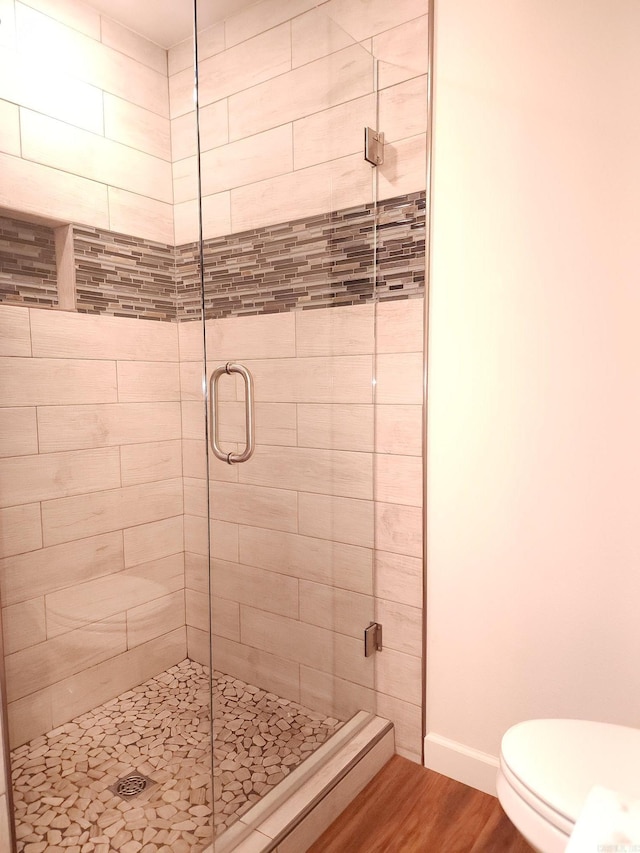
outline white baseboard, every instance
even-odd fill
[[[424,740],[425,767],[461,782],[496,797],[496,777],[499,764],[498,758],[467,746],[434,733],[428,733]]]

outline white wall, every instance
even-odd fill
[[[451,0],[436,3],[434,217],[430,326],[428,493],[428,766],[491,791],[502,732],[519,719],[556,716],[590,718],[637,726],[640,689],[637,673],[640,530],[638,504],[640,489],[640,164],[640,50],[640,5],[634,0],[612,0],[608,3],[544,0]]]

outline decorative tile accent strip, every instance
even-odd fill
[[[30,305],[41,307],[52,307],[58,305],[57,292],[57,280],[54,233],[51,228],[8,218],[0,217],[0,301],[11,304]]]
[[[421,192],[390,199],[379,204],[376,224],[372,204],[209,240],[204,245],[205,312],[208,319],[358,304],[374,300],[404,299],[424,295],[425,215],[425,193]],[[177,247],[177,312],[179,321],[199,318],[201,314],[198,243]],[[374,236],[377,240],[378,275],[374,283]]]
[[[71,848],[78,851],[133,850],[202,851],[213,840],[212,812],[216,835],[223,831],[289,773],[339,728],[341,723],[225,674],[214,672],[214,784],[215,807],[212,811],[209,676],[207,668],[187,660],[115,699],[14,750],[11,755],[18,852]],[[109,790],[119,778],[139,772],[158,784],[127,802]]]
[[[359,304],[374,300],[404,299],[424,295],[425,193],[419,192],[380,202],[375,215],[371,204],[204,241],[205,317],[209,318],[275,313]],[[81,313],[100,314],[164,321],[200,319],[202,311],[199,243],[191,243],[176,247],[91,227],[74,226],[77,310]],[[3,256],[0,271],[0,300],[53,307],[57,305],[54,231],[9,219],[0,219],[0,247]],[[374,275],[374,259],[377,253],[377,279]]]
[[[90,227],[74,226],[74,242],[76,261],[76,289],[77,309],[79,313],[101,314],[164,321],[176,320],[175,289],[175,250],[172,246]]]

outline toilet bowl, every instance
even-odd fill
[[[543,719],[527,721],[514,726],[503,736],[497,782],[498,798],[506,814],[531,846],[539,853],[563,853],[583,804],[590,790],[597,784],[640,800],[640,730],[611,724],[578,720]]]

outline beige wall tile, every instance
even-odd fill
[[[47,638],[51,638],[75,630],[88,623],[102,620],[180,590],[184,589],[184,556],[180,553],[155,560],[46,595]]]
[[[119,452],[117,448],[100,449],[67,453],[56,453],[0,459],[0,506],[9,506],[83,494],[118,487],[120,483],[120,469]]]
[[[0,206],[15,211],[48,217],[62,221],[82,223],[104,228],[109,228],[107,189],[105,185],[76,176],[60,172],[55,169],[5,154],[0,154],[0,168],[3,178],[0,188]]]
[[[0,99],[0,151],[13,155],[20,156],[20,138],[19,109],[16,105]]]
[[[215,645],[216,638],[221,637],[234,641],[240,641],[239,612],[239,606],[237,603],[213,597],[212,602],[212,629],[214,637],[212,641]]]
[[[384,129],[386,142],[399,140],[427,132],[427,75],[425,74],[381,90],[379,98],[379,126]]]
[[[40,451],[46,453],[63,450],[76,450],[150,441],[167,441],[181,438],[181,416],[180,403],[119,403],[98,405],[68,406],[38,406],[38,423]]]
[[[428,23],[425,9],[423,14],[413,20],[395,27],[375,36],[373,40],[373,54],[379,61],[379,85],[381,89],[419,75],[428,73]]]
[[[190,627],[195,628],[205,633],[210,632],[209,594],[205,592],[201,592],[191,589],[185,589],[186,617],[186,624]],[[232,639],[239,640],[239,612],[236,613],[237,621],[235,635]],[[226,636],[224,629],[220,635]],[[239,610],[236,604],[236,612]]]
[[[184,535],[185,551],[204,556],[208,556],[208,528],[206,519],[200,516],[184,515]]]
[[[174,517],[129,528],[123,531],[124,541],[124,553],[125,567],[130,568],[146,562],[181,553],[184,547],[183,515]]]
[[[369,405],[341,405],[297,404],[298,430],[298,443],[304,447],[330,448],[344,450],[355,450],[372,453],[374,441],[374,407]]]
[[[361,152],[363,144],[363,127],[376,127],[376,96],[372,93],[303,118],[294,122],[294,163],[297,170],[333,159]]]
[[[423,627],[421,601],[417,599],[416,606],[408,606],[403,604],[377,599],[375,619],[383,625],[383,639],[384,647],[409,654],[419,658],[422,654],[422,635]]]
[[[27,5],[84,34],[98,41],[101,39],[100,16],[94,9],[79,0],[28,0]]]
[[[204,367],[202,363],[196,362],[186,362],[180,364],[180,379],[181,397],[182,401],[197,401],[201,406],[205,398],[204,395],[203,383]],[[232,399],[235,399],[235,383],[229,382],[230,383],[222,382],[219,386],[220,399],[228,399],[228,395],[224,394],[233,383],[233,394]],[[214,365],[209,366],[209,376]]]
[[[196,124],[196,113],[192,108],[190,111],[170,120],[172,158],[174,162],[174,178],[175,176],[175,162],[194,156],[197,149]],[[228,140],[225,138],[218,144],[223,144]]]
[[[201,158],[202,180],[202,191],[205,196],[264,180],[293,171],[293,136],[291,124],[286,124],[204,152]]]
[[[422,667],[420,658],[386,648],[381,655],[374,656],[375,664],[376,688],[378,692],[410,703],[420,707],[422,699]]]
[[[171,167],[168,162],[93,133],[72,127],[65,123],[25,109],[20,109],[22,156],[26,159],[95,181],[110,185],[167,203],[172,203]]]
[[[68,312],[54,312],[43,310],[31,310],[31,324],[34,356],[45,357],[156,361],[178,361],[177,333],[176,324],[118,317],[85,315]]]
[[[109,225],[110,230],[167,244],[174,245],[173,212],[173,205],[113,187],[108,187]],[[167,323],[156,323],[153,325],[171,325]]]
[[[285,5],[279,0],[262,0],[264,1],[253,5],[228,18],[225,23],[226,37],[226,45],[230,46],[246,40],[266,30],[305,12],[316,5],[315,0],[289,0]]]
[[[376,708],[376,693],[371,689],[337,677],[330,673],[324,672],[301,665],[300,669],[301,689],[301,703],[307,707],[342,720],[347,720],[357,712],[363,710],[374,712]]]
[[[364,355],[296,359],[273,359],[245,362],[255,378],[255,400],[261,402],[334,403],[360,404],[372,402],[372,382],[373,376],[372,357]]]
[[[238,562],[239,558],[239,525],[234,523],[230,523],[214,520],[210,520],[209,525],[211,540],[212,557],[233,562]]]
[[[229,191],[202,198],[203,238],[207,239],[231,233],[231,199]],[[199,239],[198,210],[196,201],[188,201],[174,205],[175,244],[179,245]]]
[[[423,566],[421,557],[412,557],[380,551],[376,551],[374,556],[375,564],[375,593],[377,597],[387,600],[417,607],[422,606],[423,592]]]
[[[373,547],[374,533],[374,518],[373,503],[369,501],[302,493],[299,497],[299,529],[302,534],[365,547]]]
[[[11,853],[10,840],[11,836],[9,820],[9,803],[7,795],[3,793],[0,796],[0,853]]]
[[[4,655],[10,654],[42,642],[46,639],[46,632],[44,598],[35,598],[24,602],[2,608],[2,622],[4,646]]]
[[[211,651],[211,640],[209,632],[205,632],[187,625],[186,629],[187,639],[187,655],[189,659],[207,667],[210,667]]]
[[[194,93],[194,76],[192,66],[181,71],[171,75],[169,78],[169,94],[170,116],[172,121],[177,118],[190,112],[194,109],[195,100]]]
[[[103,43],[149,67],[161,74],[166,76],[168,72],[167,65],[167,51],[161,47],[109,18],[102,16],[101,21],[101,39]]]
[[[0,409],[0,456],[18,456],[38,453],[38,440],[35,408],[24,408],[8,408]]]
[[[263,445],[295,446],[297,442],[296,405],[292,403],[256,403],[255,408],[255,426],[256,444]],[[219,427],[219,434],[222,442],[236,442],[244,446],[246,434],[245,415],[245,402],[226,402],[220,404],[217,415]],[[200,435],[204,433],[204,426],[202,426]]]
[[[205,429],[205,410],[203,401],[184,401],[181,403],[182,425],[182,435],[184,440],[190,442],[197,442],[202,447],[202,451],[197,454],[199,462],[202,460],[204,451]],[[197,470],[200,473],[194,473],[184,474],[187,476],[206,476],[206,464],[199,464]]]
[[[29,309],[15,306],[1,305],[0,310],[0,356],[31,356],[31,344],[29,314]],[[4,406],[7,403],[3,401]]]
[[[168,113],[166,74],[154,70],[119,51],[72,30],[45,16],[21,4],[16,5],[16,25],[19,42],[26,55],[37,55],[41,63],[47,62],[60,71],[82,80],[108,92],[130,100],[138,105],[164,116]]]
[[[421,405],[423,400],[423,377],[424,367],[422,353],[410,353],[377,355],[376,360],[376,401],[377,405],[404,404]]]
[[[363,595],[331,586],[304,581],[300,581],[300,620],[342,634],[361,639],[365,629],[374,618],[374,601],[372,596]]]
[[[375,459],[375,499],[387,503],[394,503],[417,507],[421,507],[423,502],[423,469],[421,457],[413,456],[388,455],[376,454]]]
[[[184,509],[185,515],[191,515],[206,518],[207,514],[207,485],[206,480],[186,477],[184,479]]]
[[[296,352],[298,357],[370,354],[375,351],[375,328],[374,305],[370,303],[362,306],[337,307],[329,310],[318,310],[297,312],[293,313],[296,323]],[[373,243],[371,248],[373,260]]]
[[[51,701],[51,688],[45,688],[8,705],[8,724],[10,745],[12,749],[25,743],[40,735],[53,729],[53,723]]]
[[[115,363],[67,359],[0,358],[0,384],[4,404],[8,406],[26,406],[55,404],[59,405],[79,403],[85,404],[115,401],[117,393]],[[58,318],[63,313],[49,312]]]
[[[189,200],[198,198],[198,180],[197,159],[195,155],[179,161],[174,161],[173,166],[173,195],[175,203],[182,203]]]
[[[180,440],[136,444],[126,445],[120,447],[122,485],[127,486],[182,477],[182,449]]]
[[[189,37],[180,42],[168,49],[167,53],[168,67],[168,75],[171,76],[179,72],[189,68],[193,68],[194,56],[194,51],[193,38]],[[220,26],[221,32],[221,49],[224,49],[224,24]]]
[[[293,357],[296,353],[296,324],[294,311],[279,314],[206,320],[207,357],[227,361],[239,361],[247,359],[264,359]]]
[[[83,671],[53,686],[51,696],[53,723],[56,727],[93,708],[135,687],[183,660],[186,656],[186,633],[183,627],[134,648],[125,653]]]
[[[372,198],[372,169],[359,155],[352,155],[240,188],[231,191],[231,211],[232,231],[236,232],[315,215],[371,202]]]
[[[368,549],[325,539],[316,539],[305,536],[249,527],[240,526],[240,559],[242,563],[255,566],[296,577],[367,594],[373,591],[372,551]]]
[[[201,107],[200,112],[201,151],[205,151],[218,146],[226,144],[229,140],[228,113],[228,100],[226,98]]]
[[[88,580],[119,571],[124,568],[122,533],[119,531],[37,550],[3,559],[0,565],[0,593],[4,606],[38,597]]]
[[[375,547],[379,550],[416,557],[422,557],[422,512],[421,508],[385,503],[375,503]]]
[[[172,479],[81,496],[48,501],[42,504],[43,528],[44,541],[46,545],[52,545],[123,528],[175,516],[182,512],[182,479]]]
[[[305,14],[293,18],[291,22],[292,42],[292,60],[294,68],[333,53],[354,43],[354,39],[326,15],[324,9],[312,9]]]
[[[241,44],[230,46],[227,42],[227,49],[200,62],[199,75],[199,94],[200,102],[205,105],[254,86],[289,71],[291,67],[291,39],[289,22],[263,32]]]
[[[376,305],[376,352],[381,353],[423,352],[424,344],[424,298],[415,299],[397,300],[381,302]]]
[[[427,7],[426,0],[397,0],[392,5],[384,0],[367,0],[365,12],[360,4],[355,4],[350,0],[330,0],[324,5],[323,10],[356,40],[360,41],[371,36],[389,29],[426,13]]]
[[[207,469],[206,446],[204,440],[185,440],[183,443],[183,477],[202,481],[206,481],[207,477]],[[203,488],[207,484],[203,482]]]
[[[373,496],[373,468],[371,454],[291,447],[257,447],[253,457],[247,462],[238,468],[240,482],[255,485],[277,487],[299,491],[305,491],[371,500]]]
[[[210,487],[211,499],[211,514],[213,519],[235,523],[252,525],[291,532],[297,530],[297,496],[295,492],[282,489],[267,488],[253,485],[217,482],[213,482]]]
[[[103,115],[102,92],[97,88],[63,73],[53,62],[47,66],[44,74],[41,63],[34,63],[28,53],[18,50],[13,46],[4,46],[0,58],[0,97],[13,104],[40,112],[75,126],[98,133],[103,132]],[[3,13],[3,31],[7,24]]]
[[[375,439],[376,451],[380,453],[392,453],[417,456],[422,455],[423,410],[421,405],[376,405],[375,410]]]
[[[185,593],[181,590],[128,610],[126,615],[128,648],[130,649],[181,628],[185,625]]]
[[[237,483],[239,478],[240,465],[230,464],[221,460],[211,454],[208,461],[210,481],[218,481],[228,483]],[[225,452],[238,452],[239,448],[236,443],[224,441],[220,443],[221,450]]]
[[[122,361],[117,363],[118,396],[119,402],[137,402],[174,401],[180,399],[180,389],[179,368],[176,362],[164,362]]]
[[[216,636],[213,646],[213,659],[214,667],[257,686],[275,693],[281,697],[299,701],[300,697],[299,674],[299,665],[295,662],[272,654],[260,648],[253,648]]]
[[[373,91],[373,59],[360,45],[355,45],[298,68],[231,96],[229,100],[229,117],[230,139],[236,139],[301,118],[359,97]]]
[[[426,135],[422,134],[401,141],[385,144],[385,163],[380,167],[378,183],[378,196],[380,200],[408,193],[424,190],[426,186]]]
[[[135,105],[124,99],[104,93],[104,112],[105,136],[110,139],[129,147],[161,159],[171,161],[171,129],[169,119],[158,115]]]
[[[422,744],[422,714],[421,707],[380,693],[377,696],[377,711],[378,715],[393,722],[396,747],[396,751],[403,750],[406,757],[421,763]]]
[[[5,509],[0,509],[0,556],[5,557],[35,550],[42,546],[42,535],[40,513],[40,504],[35,504],[9,507]],[[3,597],[4,604],[9,603]],[[0,572],[0,583],[2,577]]]
[[[180,361],[202,361],[204,351],[202,327],[199,317],[198,320],[187,322],[179,322],[178,327],[179,349]]]
[[[189,553],[185,553],[185,588],[207,595],[209,594],[209,579],[208,560],[205,556]]]
[[[373,659],[365,659],[362,654],[361,641],[314,626],[263,611],[242,606],[240,612],[241,637],[244,644],[293,661],[325,671],[369,687],[373,687]]]
[[[5,657],[7,692],[7,700],[11,702],[91,667],[126,650],[126,629],[124,615],[120,615],[93,624]]]
[[[212,561],[212,589],[215,597],[225,599],[292,618],[298,618],[298,581],[289,576],[241,564],[222,561],[217,559]]]

